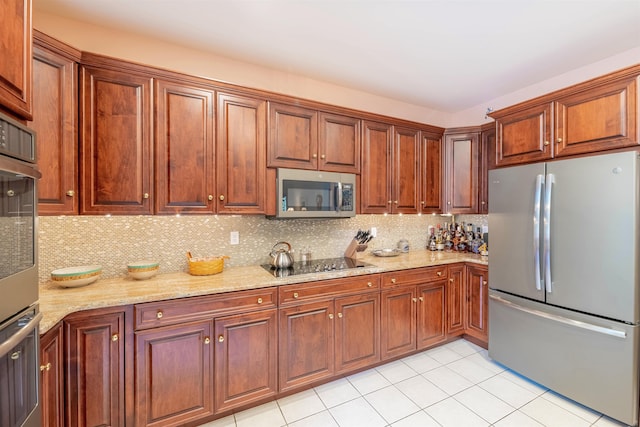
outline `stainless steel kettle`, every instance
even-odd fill
[[[282,241],[275,244],[271,250],[270,255],[272,258],[271,263],[275,268],[280,269],[284,269],[292,266],[294,261],[292,256],[290,252],[291,250],[291,245],[287,242]],[[284,245],[286,249],[282,247]]]

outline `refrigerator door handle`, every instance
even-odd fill
[[[571,319],[553,314],[525,307],[495,295],[489,295],[490,299],[496,302],[507,306],[513,309],[517,310],[539,317],[560,323],[598,333],[624,339],[628,336],[626,332],[576,320]]]
[[[541,200],[542,188],[545,182],[544,175],[540,174],[536,178],[536,182],[534,198],[533,221],[533,238],[534,262],[535,286],[538,291],[542,291],[541,273],[540,250],[540,226],[541,204]]]
[[[544,268],[545,274],[544,281],[547,294],[552,292],[551,261],[551,229],[550,225],[551,215],[551,207],[552,189],[555,182],[555,176],[552,174],[547,174],[545,181],[544,214],[543,212],[544,245]]]

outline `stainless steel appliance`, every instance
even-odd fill
[[[355,175],[351,174],[279,168],[277,172],[277,194],[280,205],[276,211],[276,218],[342,218],[355,216],[356,206]]]
[[[38,397],[38,325],[40,318],[37,305],[38,295],[37,240],[37,210],[36,183],[40,175],[35,165],[35,136],[28,128],[6,116],[0,114],[0,236],[0,333],[0,427],[39,426],[41,419]]]
[[[640,160],[637,152],[618,153],[492,170],[489,174],[489,227],[491,234],[489,273],[489,355],[497,361],[561,394],[629,425],[638,425],[639,386],[640,258]]]

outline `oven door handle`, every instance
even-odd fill
[[[7,354],[23,340],[37,327],[43,316],[42,313],[37,313],[37,315],[32,319],[18,332],[13,335],[7,340],[0,344],[0,358],[4,357]]]

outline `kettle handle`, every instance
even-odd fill
[[[278,241],[273,247],[271,251],[271,256],[273,256],[274,252],[279,245],[286,245],[287,249],[287,253],[291,251],[291,246],[288,242],[284,241]]]

